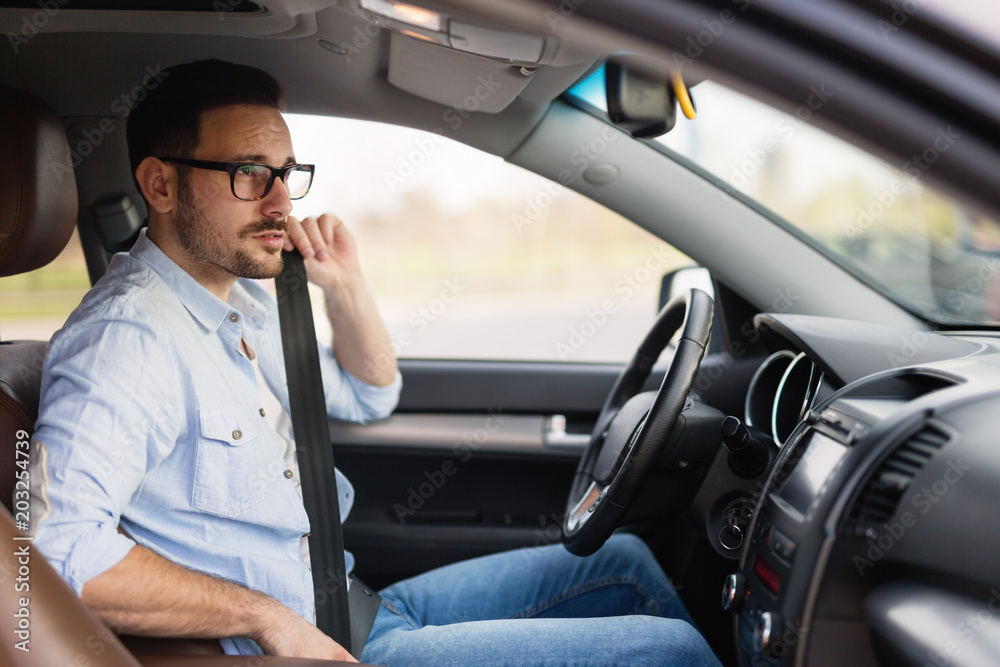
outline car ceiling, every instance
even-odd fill
[[[995,185],[1000,176],[1000,45],[965,34],[959,39],[942,29],[933,12],[906,13],[903,31],[886,33],[897,5],[877,0],[603,0],[418,0],[418,5],[440,11],[450,18],[490,28],[544,36],[548,42],[542,62],[521,92],[498,113],[473,113],[449,137],[506,157],[536,125],[548,103],[602,56],[624,48],[669,62],[684,54],[694,38],[728,11],[736,18],[692,60],[682,62],[685,74],[696,81],[707,75],[791,111],[807,101],[815,85],[824,84],[837,93],[813,114],[812,121],[898,165],[929,147],[942,126],[954,125],[963,139],[938,159],[926,177],[985,212],[1000,218],[1000,196]],[[42,32],[0,55],[0,82],[31,90],[47,100],[62,115],[107,115],[110,103],[142,78],[145,68],[216,56],[266,68],[287,85],[289,111],[364,118],[431,130],[442,128],[443,112],[469,89],[471,74],[519,67],[416,41],[383,29],[365,44],[365,20],[356,0],[260,0],[264,13],[221,12],[240,0],[221,0],[203,5],[219,10],[200,13],[74,9],[83,6],[126,6],[132,3],[80,0],[44,18]],[[21,34],[27,20],[41,11],[37,2],[20,2],[21,8],[0,9],[0,31]],[[365,45],[345,57],[323,49],[321,43]],[[404,72],[395,78],[409,93],[389,83],[394,69]]]
[[[812,114],[812,121],[898,166],[931,146],[941,128],[954,126],[963,139],[938,156],[926,178],[988,214],[1000,219],[1000,61],[997,44],[965,36],[960,40],[942,30],[929,12],[904,16],[905,32],[885,33],[895,5],[874,0],[490,0],[419,0],[417,4],[487,28],[544,36],[548,47],[533,73],[521,74],[519,64],[505,63],[379,31],[367,43],[364,29],[370,25],[354,0],[261,0],[264,13],[75,10],[70,7],[126,5],[102,0],[80,0],[44,19],[43,30],[14,48],[0,50],[0,82],[36,92],[63,116],[108,116],[111,103],[143,78],[146,69],[210,56],[234,60],[269,70],[287,86],[289,111],[363,118],[430,130],[447,129],[447,136],[497,155],[509,156],[539,122],[551,100],[596,64],[602,55],[624,48],[673,62],[707,26],[728,12],[737,17],[693,60],[683,61],[685,75],[694,81],[707,76],[791,111],[806,103],[818,84],[836,93]],[[483,106],[503,107],[496,113],[472,113],[456,128],[446,128],[443,114],[469,91],[480,72],[505,74],[510,87]],[[21,2],[22,8],[0,8],[0,30],[16,36],[39,11],[37,2]],[[340,56],[323,47],[323,43],[357,47]],[[238,0],[219,0],[206,6],[224,9]],[[515,83],[520,75],[529,79],[521,91]]]
[[[271,1],[263,14],[191,12],[60,10],[43,28],[13,49],[0,49],[0,83],[28,90],[45,99],[61,117],[119,116],[111,106],[155,69],[202,58],[219,58],[257,66],[275,75],[287,89],[287,111],[359,118],[432,130],[447,130],[448,136],[493,154],[506,155],[520,143],[539,119],[549,102],[593,67],[600,54],[556,47],[544,67],[523,75],[520,66],[426,43],[386,30],[376,30],[358,7],[333,0],[307,2]],[[480,77],[494,84],[490,95],[456,128],[448,125],[443,114],[473,93]],[[28,9],[0,8],[0,32],[22,34],[25,19],[41,11],[34,4]],[[347,48],[343,55],[325,48],[332,44]],[[408,91],[388,82],[393,78]]]

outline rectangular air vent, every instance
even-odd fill
[[[926,424],[922,429],[902,443],[882,462],[864,485],[849,515],[847,526],[848,531],[860,536],[866,535],[870,529],[877,529],[892,517],[900,499],[921,469],[949,440],[949,436],[941,429],[931,424]]]

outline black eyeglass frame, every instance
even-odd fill
[[[286,174],[295,169],[309,173],[310,180],[305,192],[300,196],[296,197],[288,196],[293,200],[297,200],[306,196],[311,188],[315,172],[315,164],[292,164],[281,167],[274,167],[260,162],[225,162],[209,161],[186,158],[158,157],[160,160],[197,168],[219,171],[228,172],[230,176],[231,193],[238,199],[242,201],[259,201],[268,195],[276,178],[280,177],[284,184]],[[262,195],[255,198],[247,198],[239,197],[235,191],[235,174],[238,169],[245,166],[259,166],[269,169],[271,174],[266,186]]]

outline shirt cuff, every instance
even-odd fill
[[[397,406],[402,384],[402,375],[397,369],[393,382],[385,386],[376,386],[360,380],[348,371],[343,370],[344,377],[350,385],[359,403],[363,407],[366,421],[388,417]]]
[[[96,531],[92,531],[78,541],[73,547],[66,561],[63,576],[76,593],[80,596],[86,582],[108,570],[125,558],[136,542],[118,532],[116,528],[110,524],[101,524]]]

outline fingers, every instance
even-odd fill
[[[318,218],[310,217],[300,220],[291,215],[287,219],[289,227],[284,249],[289,250],[296,247],[305,259],[314,258],[322,261],[327,259],[332,248],[335,231],[342,223],[337,217],[330,214],[324,214]]]
[[[342,229],[343,222],[334,215],[328,213],[322,215],[317,221],[321,237],[328,248],[332,249],[336,233]]]

